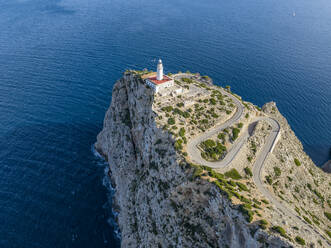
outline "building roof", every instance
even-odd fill
[[[165,75],[163,77],[163,80],[157,80],[157,77],[155,76],[147,78],[147,79],[156,85],[159,85],[170,81],[172,80],[174,80],[169,77]]]

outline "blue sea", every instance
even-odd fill
[[[92,145],[102,127],[104,115],[110,103],[113,84],[122,74],[125,69],[155,69],[157,58],[162,58],[166,72],[189,71],[210,75],[216,84],[223,86],[230,85],[233,91],[245,99],[260,106],[269,101],[275,101],[304,146],[305,150],[319,166],[330,158],[331,131],[331,0],[253,0],[249,1],[235,0],[97,0],[0,0],[0,247],[9,248],[70,247],[119,247],[120,242],[115,233],[114,218],[111,208],[111,191],[105,177],[105,162],[93,153]]]

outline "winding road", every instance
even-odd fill
[[[222,89],[222,94],[224,94],[231,98],[237,109],[233,116],[225,122],[189,140],[187,147],[187,152],[189,157],[192,162],[214,168],[221,168],[223,169],[230,165],[233,160],[237,155],[242,147],[250,136],[248,130],[244,131],[233,145],[232,147],[223,160],[212,162],[204,160],[201,156],[201,153],[198,146],[201,142],[219,133],[226,128],[231,126],[237,122],[242,118],[244,111],[244,107],[241,101],[231,94]],[[268,121],[272,128],[272,129],[266,140],[265,144],[260,151],[259,151],[253,166],[253,179],[257,188],[262,194],[266,198],[282,213],[290,217],[294,221],[302,226],[306,227],[305,231],[309,231],[318,235],[329,244],[331,243],[325,238],[323,234],[308,224],[292,210],[287,207],[275,198],[271,192],[264,186],[261,176],[263,167],[270,152],[271,153],[277,142],[281,131],[279,123],[274,119],[266,116],[264,117],[257,117],[253,119],[252,123],[262,120]],[[178,77],[186,76],[183,74]]]

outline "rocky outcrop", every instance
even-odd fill
[[[290,243],[278,235],[260,229],[258,223],[249,223],[236,206],[212,183],[199,177],[194,177],[195,170],[174,147],[174,139],[170,133],[157,126],[155,120],[157,116],[153,109],[153,93],[143,83],[139,76],[128,72],[114,85],[111,104],[105,116],[103,129],[98,136],[95,147],[109,162],[112,183],[116,188],[114,199],[114,206],[119,213],[118,220],[122,238],[122,247],[259,247],[263,246],[276,247],[288,247]]]
[[[326,172],[329,173],[331,173],[331,160],[328,161],[324,164],[323,164],[321,168]]]

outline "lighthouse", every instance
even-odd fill
[[[163,80],[163,66],[162,61],[163,60],[159,59],[157,67],[157,80]]]
[[[160,58],[157,65],[157,72],[155,73],[156,72],[147,75],[142,79],[144,79],[146,84],[153,89],[155,93],[163,93],[166,88],[170,88],[174,86],[174,79],[173,79],[168,76],[163,74],[163,66],[162,61]]]

